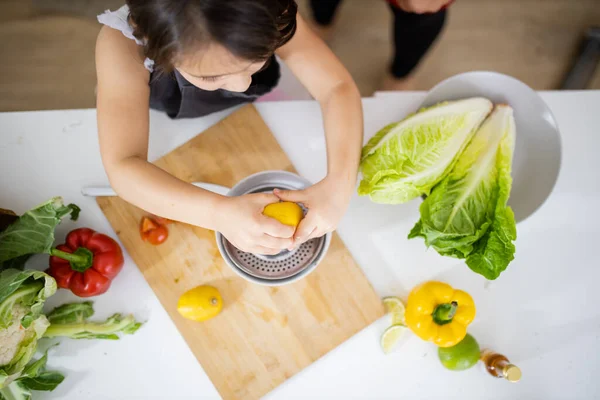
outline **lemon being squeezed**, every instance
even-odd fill
[[[296,203],[292,202],[280,202],[276,203],[273,203],[266,206],[263,211],[263,215],[273,218],[285,225],[292,226],[295,228],[299,225],[300,221],[303,219],[304,215],[302,208]]]

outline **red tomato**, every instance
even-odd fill
[[[152,219],[148,217],[143,217],[141,223],[140,228],[140,232],[142,233],[146,233],[158,227],[157,223]]]
[[[149,242],[150,244],[157,245],[162,244],[168,237],[168,230],[165,226],[161,224],[157,224],[153,219],[147,217],[143,217],[140,226],[140,233],[143,240]]]

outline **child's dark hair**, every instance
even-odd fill
[[[158,68],[163,71],[170,71],[180,56],[200,50],[212,42],[222,45],[235,56],[249,61],[263,61],[272,56],[275,50],[291,39],[296,29],[297,6],[294,0],[126,0],[130,12],[129,17],[134,29],[134,36],[144,42],[144,52],[146,57],[153,60]]]

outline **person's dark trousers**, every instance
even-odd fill
[[[311,7],[313,12],[313,17],[317,24],[324,26],[330,25],[333,20],[336,11],[338,6],[342,0],[310,0]]]
[[[394,16],[393,30],[394,56],[390,69],[391,74],[397,78],[403,78],[411,73],[440,34],[444,25],[447,13],[446,8],[435,13],[419,14],[406,12],[390,4],[389,6]],[[325,26],[330,25],[335,17],[335,13],[342,0],[310,0],[315,22],[320,25]]]

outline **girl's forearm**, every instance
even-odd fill
[[[345,187],[353,190],[357,177],[363,138],[363,115],[360,95],[354,83],[346,81],[335,87],[331,92],[321,103],[323,115],[327,149],[327,159],[328,177],[333,178],[336,182],[343,183]]]
[[[106,165],[106,169],[112,186],[121,198],[150,213],[173,220],[179,221],[214,230],[218,206],[223,199],[220,195],[199,188],[182,181],[143,159],[138,157],[131,157],[110,165]]]

